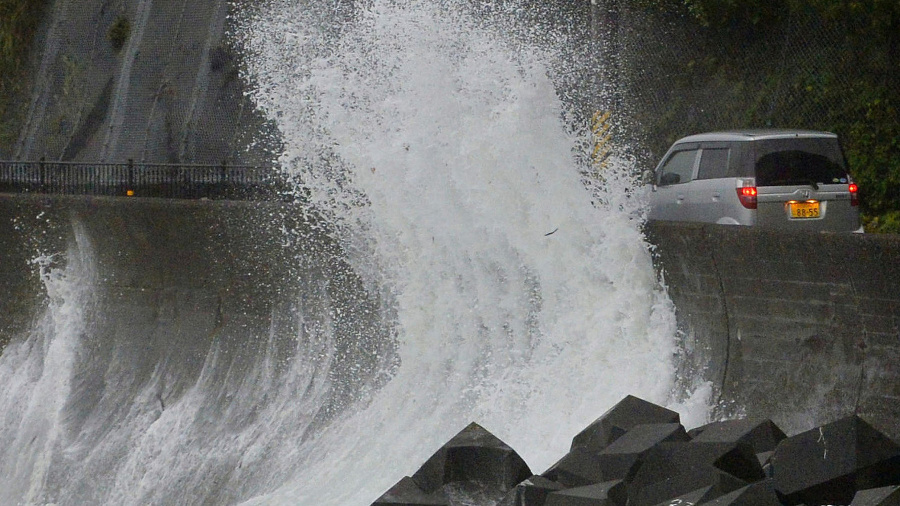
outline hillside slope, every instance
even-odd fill
[[[17,140],[9,146],[0,146],[0,158],[122,162],[126,161],[200,163],[257,163],[267,160],[269,149],[258,142],[264,123],[244,94],[244,85],[239,78],[239,61],[228,37],[231,2],[220,0],[206,2],[134,0],[55,0],[48,8],[33,47],[30,72],[36,82],[29,98],[22,97]]]

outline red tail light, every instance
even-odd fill
[[[851,183],[847,186],[849,191],[851,200],[851,206],[858,206],[859,204],[858,185],[855,183]]]
[[[737,194],[740,201],[743,206],[748,209],[757,209],[757,188],[754,186],[745,186],[736,188]]]

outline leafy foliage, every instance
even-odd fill
[[[784,2],[776,2],[764,0],[683,0],[688,10],[703,26],[718,32],[727,31],[738,31],[745,36],[754,33],[755,29],[766,24],[770,24],[786,13],[786,6]]]

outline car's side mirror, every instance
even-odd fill
[[[642,184],[650,186],[652,191],[656,191],[657,187],[656,177],[654,170],[644,170],[641,174],[641,180]]]
[[[662,186],[676,184],[680,182],[680,175],[676,173],[665,173],[660,177],[659,184]]]

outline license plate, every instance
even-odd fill
[[[802,219],[818,218],[820,215],[820,202],[797,202],[795,203],[790,203],[790,214],[791,218]]]

